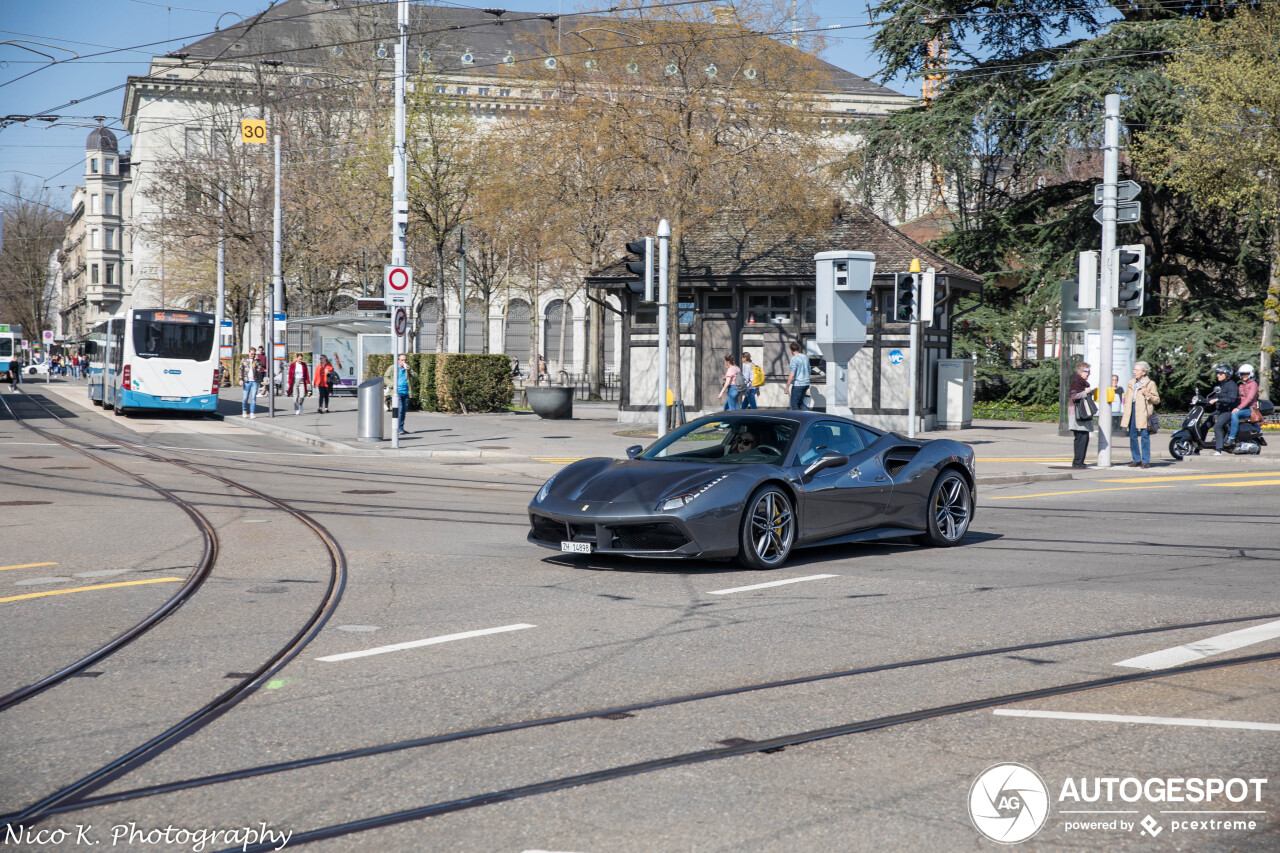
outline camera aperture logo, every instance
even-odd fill
[[[969,792],[969,811],[972,822],[981,834],[992,841],[1008,844],[1021,842],[1033,837],[1044,825],[1049,815],[1049,798],[1047,786],[1037,773],[1026,766],[1014,763],[1002,763],[990,767],[977,777]]]

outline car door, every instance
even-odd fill
[[[801,438],[795,462],[798,477],[809,464],[826,452],[835,452],[850,457],[847,464],[820,471],[802,480],[800,486],[803,498],[801,535],[805,539],[820,539],[877,526],[882,522],[892,487],[892,482],[874,449],[867,446],[863,434],[850,422],[833,421],[815,421]]]

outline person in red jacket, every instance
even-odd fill
[[[336,371],[325,356],[320,356],[320,362],[314,372],[314,384],[318,392],[318,412],[329,413],[329,399],[332,387],[335,382],[334,375]]]
[[[286,394],[294,397],[295,407],[295,415],[302,415],[303,403],[306,397],[310,395],[311,381],[309,368],[303,359],[303,355],[298,353],[293,363],[289,365],[286,378],[287,384]]]

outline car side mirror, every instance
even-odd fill
[[[822,454],[819,458],[815,460],[804,470],[803,475],[807,477],[827,468],[840,467],[849,463],[849,456],[831,451]]]
[[[629,459],[636,459],[643,451],[643,445],[634,445],[626,448],[626,454]]]

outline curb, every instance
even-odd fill
[[[1071,473],[1020,473],[1018,474],[992,474],[975,476],[975,485],[1001,485],[1022,484],[1045,481],[1059,481],[1075,479]]]

